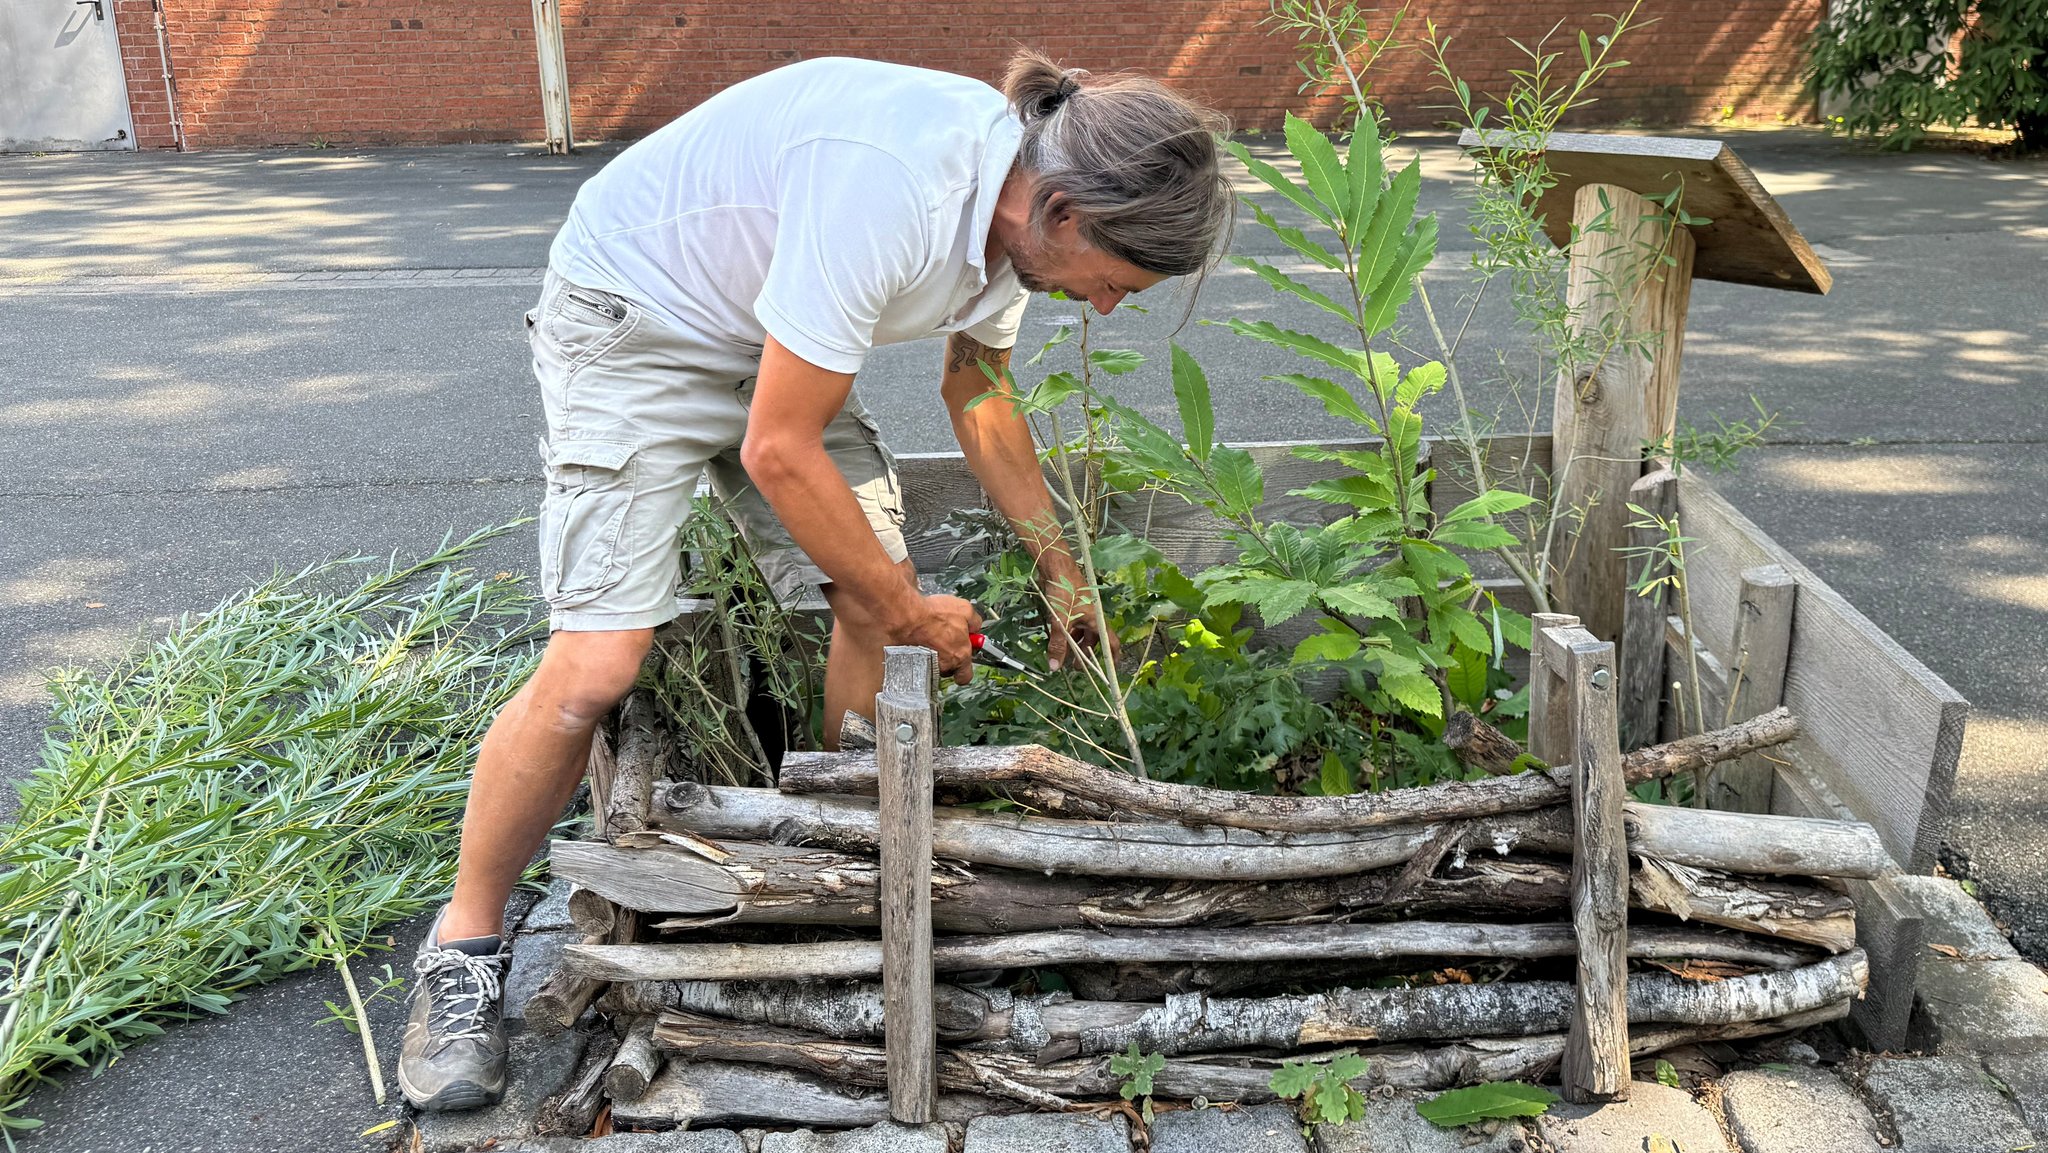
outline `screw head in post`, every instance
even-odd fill
[[[1590,682],[1594,688],[1604,690],[1612,683],[1613,676],[1609,669],[1601,668],[1593,671],[1590,677]]]
[[[912,724],[905,722],[898,725],[896,731],[896,738],[901,743],[907,744],[913,742],[915,738],[915,729]]]

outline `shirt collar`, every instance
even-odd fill
[[[989,279],[984,257],[998,199],[1021,146],[1022,125],[1007,109],[993,125],[986,143],[973,206],[966,260],[976,276],[976,289],[986,287]]]

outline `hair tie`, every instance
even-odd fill
[[[1052,95],[1045,101],[1045,113],[1049,115],[1057,110],[1066,103],[1068,99],[1081,90],[1081,85],[1076,77],[1083,70],[1071,69],[1064,72]]]

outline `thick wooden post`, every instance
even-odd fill
[[[1570,697],[1570,744],[1575,832],[1572,885],[1572,915],[1577,944],[1577,1000],[1563,1060],[1562,1077],[1565,1098],[1577,1102],[1626,1098],[1630,1083],[1627,990],[1629,856],[1622,812],[1626,794],[1617,726],[1615,647],[1580,628],[1544,629],[1537,642],[1549,662],[1564,666]]]
[[[1619,654],[1622,685],[1619,701],[1619,724],[1624,750],[1657,742],[1665,688],[1667,589],[1661,585],[1645,596],[1626,591]],[[1630,490],[1628,503],[1668,520],[1677,512],[1677,476],[1670,468],[1660,468],[1638,479]],[[1669,560],[1657,556],[1647,561],[1631,561],[1624,589],[1644,576],[1653,581],[1669,573]],[[1648,549],[1661,544],[1664,535],[1653,527],[1629,527],[1628,544],[1633,549]]]
[[[1562,660],[1552,660],[1554,649],[1541,643],[1544,634],[1553,629],[1573,629],[1581,626],[1578,617],[1556,613],[1538,613],[1532,615],[1532,625],[1537,642],[1530,653],[1529,691],[1530,695],[1529,730],[1529,754],[1548,764],[1561,764],[1570,758],[1569,729],[1569,695],[1565,676],[1567,671]]]
[[[573,131],[571,123],[566,61],[558,0],[532,0],[536,43],[545,126],[547,149],[552,154],[565,154],[573,151]]]
[[[1553,474],[1556,515],[1583,519],[1576,533],[1562,534],[1552,560],[1557,604],[1577,615],[1598,639],[1613,640],[1621,634],[1627,564],[1618,550],[1627,542],[1627,494],[1642,474],[1643,445],[1669,437],[1674,424],[1684,323],[1693,275],[1695,243],[1689,230],[1644,197],[1615,184],[1586,184],[1575,196],[1568,290],[1575,331],[1587,350],[1586,361],[1559,377],[1556,392]]]
[[[933,984],[931,900],[933,817],[933,752],[937,733],[935,704],[938,677],[935,653],[923,647],[889,647],[886,651],[883,689],[876,699],[880,885],[879,898],[883,960],[884,1020],[891,1118],[904,1124],[925,1124],[937,1119],[937,1040]]]
[[[1798,582],[1782,565],[1755,566],[1742,572],[1740,597],[1731,653],[1727,654],[1732,700],[1728,708],[1727,723],[1742,721],[1778,707],[1783,700]],[[1708,775],[1708,803],[1715,808],[1754,813],[1772,813],[1776,767],[1770,759],[1754,753],[1718,767]],[[1709,718],[1718,725],[1721,718]]]

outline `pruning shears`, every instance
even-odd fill
[[[1040,672],[1011,655],[984,633],[969,633],[974,662],[1023,674],[1033,679],[1043,676]]]

